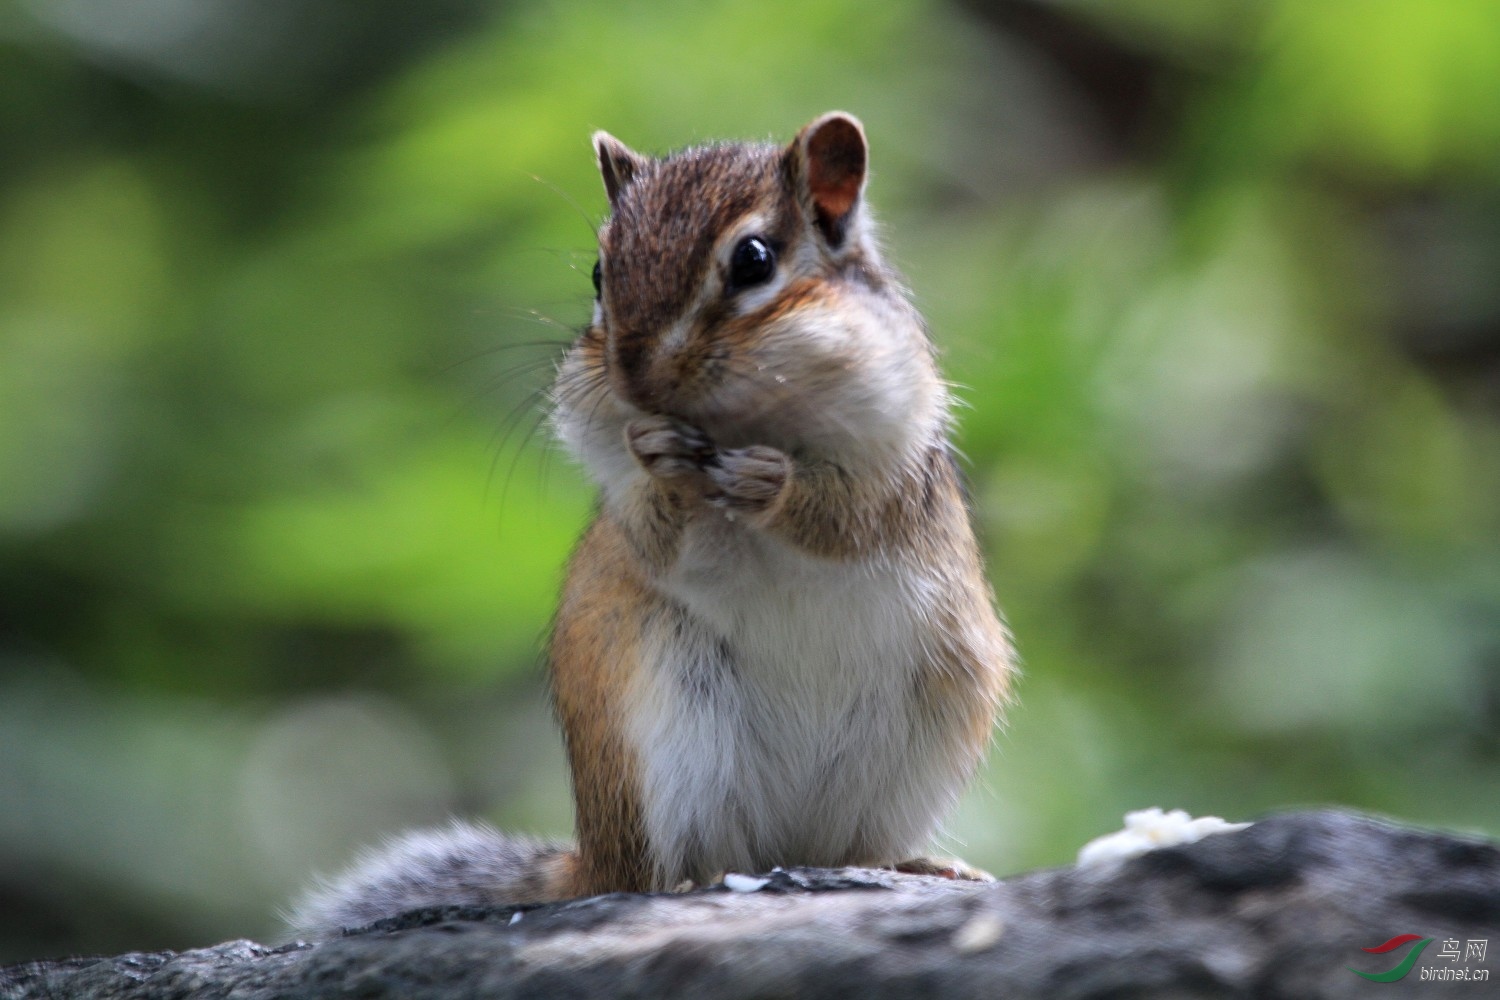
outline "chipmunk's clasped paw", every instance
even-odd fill
[[[790,461],[782,451],[766,446],[750,446],[745,448],[722,451],[706,470],[712,486],[706,497],[712,503],[729,511],[751,515],[765,512],[773,508],[782,496],[790,475]]]
[[[651,477],[667,480],[689,480],[704,477],[706,465],[714,459],[716,451],[712,441],[701,430],[669,416],[649,415],[630,422],[625,429],[626,444],[631,453]]]
[[[625,429],[627,448],[650,476],[670,483],[679,490],[690,491],[714,506],[735,514],[756,515],[772,509],[783,495],[792,467],[785,453],[767,446],[754,445],[743,448],[719,450],[702,430],[665,415],[650,415],[633,420]]]

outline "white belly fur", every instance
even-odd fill
[[[662,884],[784,864],[890,863],[919,854],[969,774],[971,753],[918,714],[913,681],[929,663],[930,608],[941,598],[940,585],[911,565],[878,559],[862,563],[818,559],[735,524],[711,523],[689,529],[678,565],[661,588],[685,613],[663,616],[648,626],[642,653],[646,667],[630,700],[629,733],[641,757],[646,835],[655,852]]]

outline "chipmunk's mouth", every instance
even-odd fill
[[[724,448],[766,445],[799,452],[809,439],[817,439],[827,430],[812,401],[799,395],[799,381],[746,357],[711,347],[705,350],[681,349],[649,335],[614,334],[600,346],[599,359],[612,394],[621,404],[638,413],[669,417],[698,428]]]
[[[743,399],[726,400],[716,396],[702,405],[677,405],[658,411],[701,430],[722,448],[739,448],[754,445],[767,445],[791,452],[801,450],[802,433],[810,429],[797,423],[789,414],[763,405],[759,401]]]

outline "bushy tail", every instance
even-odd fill
[[[448,828],[407,833],[378,849],[366,851],[349,869],[332,879],[323,880],[296,905],[288,920],[296,935],[309,938],[332,936],[344,928],[361,926],[414,909],[454,905],[494,907],[562,899],[576,895],[576,854],[571,845],[506,836],[487,826],[455,821]]]

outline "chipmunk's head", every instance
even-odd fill
[[[692,148],[660,159],[638,154],[607,133],[595,133],[594,144],[612,214],[600,230],[594,319],[582,340],[617,401],[639,412],[668,414],[698,425],[725,445],[756,443],[813,452],[883,445],[903,445],[917,410],[935,411],[940,424],[944,398],[922,325],[877,253],[863,200],[869,152],[863,128],[853,116],[830,112],[807,125],[789,145],[723,144]]]

